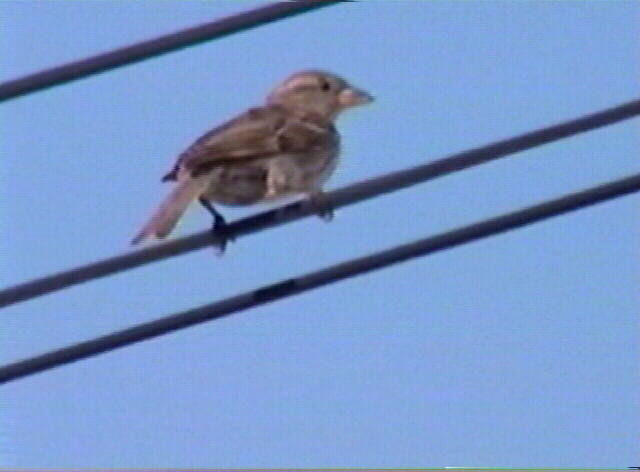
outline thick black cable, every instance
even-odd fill
[[[339,208],[457,171],[461,170],[540,145],[624,120],[640,114],[640,99],[589,115],[459,153],[415,167],[395,172],[350,185],[326,194],[326,201],[332,208]],[[0,308],[87,281],[195,250],[217,242],[208,230],[193,235],[138,250],[50,275],[0,290]],[[314,209],[303,201],[242,219],[230,224],[227,233],[236,238],[306,217],[314,213]]]
[[[40,90],[143,60],[213,39],[219,38],[312,10],[340,3],[347,0],[295,0],[297,1],[278,2],[222,18],[200,25],[120,48],[66,64],[41,71],[16,79],[0,83],[0,102]]]
[[[366,256],[354,259],[294,278],[289,279],[213,303],[132,327],[103,336],[0,367],[0,384],[76,361],[211,320],[219,318],[250,308],[382,268],[417,257],[423,256],[517,228],[555,216],[634,192],[640,191],[640,173],[629,177],[565,196],[520,210]]]

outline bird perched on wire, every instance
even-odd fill
[[[172,191],[131,242],[136,244],[150,237],[163,238],[169,234],[190,203],[197,199],[212,215],[214,219],[212,231],[224,240],[225,220],[212,204],[239,206],[271,201],[296,195],[307,195],[313,201],[321,201],[322,186],[336,168],[340,145],[339,135],[334,125],[335,118],[345,109],[371,102],[373,98],[369,94],[349,84],[346,80],[332,73],[311,70],[294,73],[268,94],[265,105],[252,108],[235,118],[203,135],[181,154],[173,168],[162,180],[176,182]]]

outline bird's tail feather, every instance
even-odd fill
[[[191,202],[201,194],[208,182],[202,178],[188,178],[180,181],[147,222],[136,236],[132,239],[131,244],[134,245],[139,243],[150,237],[155,237],[161,239],[167,236],[172,230]]]

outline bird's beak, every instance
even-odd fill
[[[350,107],[364,105],[369,103],[374,100],[373,96],[366,92],[362,90],[358,89],[354,87],[348,87],[340,92],[338,96],[338,101],[342,107]]]

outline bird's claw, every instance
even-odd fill
[[[232,242],[236,239],[228,232],[228,225],[223,217],[216,215],[211,229],[211,234],[215,241],[213,245],[216,249],[217,255],[221,256],[225,253],[228,242]]]
[[[334,209],[333,207],[323,193],[311,194],[310,201],[314,208],[318,217],[327,222],[333,221],[334,217]]]
[[[326,207],[318,210],[317,215],[323,220],[327,222],[331,222],[334,218],[334,209],[330,207]]]

